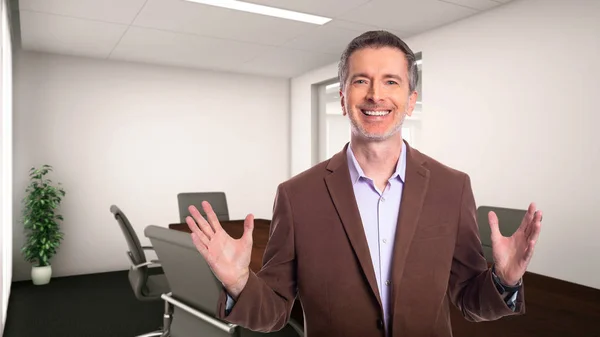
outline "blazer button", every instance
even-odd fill
[[[384,324],[382,319],[378,319],[377,322],[377,327],[379,330],[383,330],[384,326]]]

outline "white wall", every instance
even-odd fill
[[[12,160],[13,156],[12,129],[12,44],[10,30],[9,8],[5,0],[1,4],[1,44],[0,97],[1,106],[0,121],[0,241],[0,336],[2,336],[6,319],[7,310],[10,293],[12,276],[12,224],[13,220],[12,209]]]
[[[597,127],[600,123],[596,99],[600,90],[600,34],[600,0],[516,0],[489,12],[406,40],[412,49],[423,53],[423,90],[424,98],[420,150],[447,164],[471,174],[477,204],[526,209],[530,201],[536,201],[545,214],[542,233],[529,269],[534,272],[600,289],[600,223],[597,216],[600,163],[600,149],[597,138]],[[309,167],[312,154],[308,145],[311,135],[311,85],[337,76],[337,65],[333,64],[292,80],[292,175]]]
[[[33,53],[21,53],[15,59],[15,158],[14,173],[15,215],[19,212],[27,181],[27,171],[33,165],[49,164],[55,167],[54,180],[62,182],[67,193],[62,206],[64,240],[57,256],[52,260],[54,276],[99,272],[127,268],[126,243],[109,209],[111,204],[117,204],[130,219],[143,244],[150,243],[143,235],[143,229],[150,224],[166,226],[179,220],[176,194],[187,191],[226,191],[231,219],[241,219],[251,212],[258,218],[270,218],[277,184],[289,177],[289,80],[154,66]],[[22,226],[15,219],[14,238],[14,280],[29,278],[30,267],[18,252],[23,242]]]

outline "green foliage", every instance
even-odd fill
[[[59,182],[55,187],[51,181],[45,177],[53,168],[48,165],[44,165],[37,169],[33,166],[30,170],[30,182],[26,190],[27,195],[23,200],[24,204],[23,215],[23,223],[26,236],[26,240],[21,251],[26,261],[37,264],[35,266],[45,266],[50,265],[50,259],[55,255],[60,244],[63,238],[63,234],[60,230],[60,222],[64,218],[57,211],[60,205],[62,199],[66,193],[61,187]]]

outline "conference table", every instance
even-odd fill
[[[512,316],[495,321],[474,323],[466,321],[461,314],[455,307],[451,305],[451,319],[454,337],[503,337],[507,336],[516,337],[555,337],[573,336],[600,337],[600,289],[592,288],[534,273],[526,272],[523,278],[526,307],[526,315]],[[264,219],[255,219],[255,227],[253,233],[253,246],[250,265],[250,269],[256,273],[261,269],[263,255],[269,238],[270,220]],[[219,221],[225,231],[234,238],[240,238],[244,230],[244,220]],[[296,321],[303,325],[303,313],[300,301],[295,301],[291,315]],[[190,232],[186,223],[169,224],[169,229]]]

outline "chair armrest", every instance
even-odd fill
[[[290,318],[288,322],[289,325],[295,330],[299,337],[304,337],[304,333],[303,328],[297,321],[292,318]]]
[[[173,298],[170,293],[168,294],[162,294],[161,298],[167,302],[177,307],[198,318],[216,327],[232,335],[234,334],[238,326],[234,324],[229,323],[225,323],[195,309]]]
[[[134,270],[146,266],[154,265],[159,266],[161,266],[160,260],[153,260],[139,264],[136,265],[134,262],[130,251],[127,251],[127,255],[130,261],[131,265],[131,266]]]
[[[149,266],[155,264],[152,262],[147,262],[140,264],[136,265],[132,265],[133,270],[134,269],[138,269],[145,266]]]

